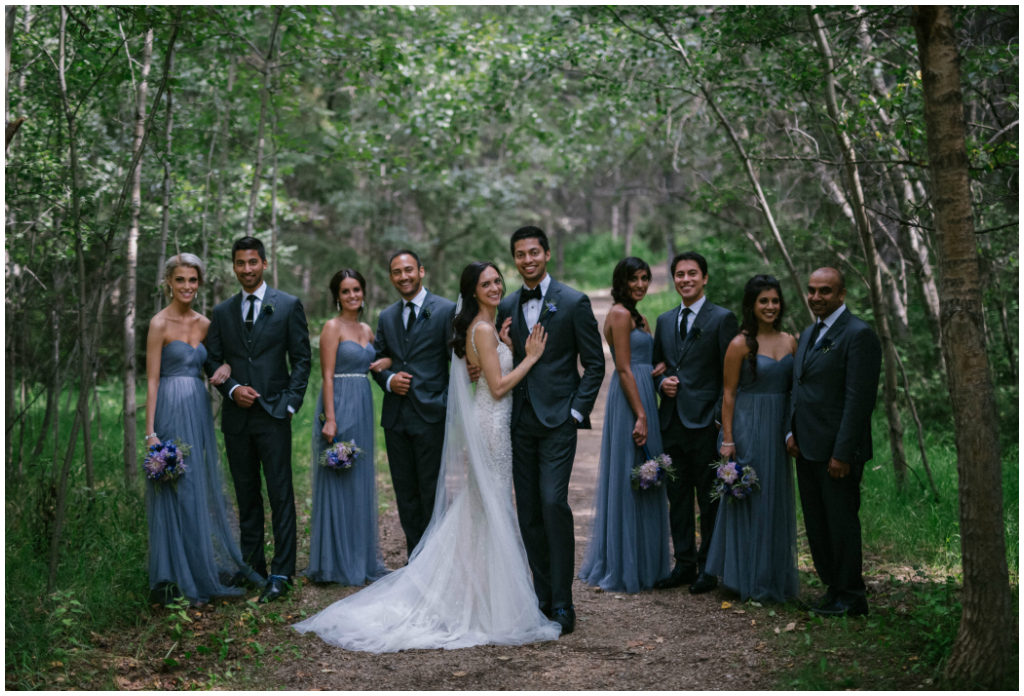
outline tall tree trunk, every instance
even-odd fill
[[[650,15],[676,52],[680,55],[687,69],[699,88],[706,101],[711,108],[743,163],[745,173],[763,217],[782,256],[797,294],[804,306],[810,319],[814,320],[807,299],[804,284],[794,264],[772,214],[751,161],[737,134],[715,100],[710,86],[697,74],[686,50],[674,33],[669,30],[659,16]]]
[[[124,442],[123,453],[125,482],[130,485],[135,479],[137,468],[137,445],[136,354],[137,268],[139,229],[141,206],[142,147],[145,133],[148,80],[151,65],[154,33],[151,27],[146,33],[143,46],[141,69],[141,77],[136,89],[133,151],[136,161],[133,176],[131,198],[131,224],[128,235],[126,262],[124,309],[124,327],[123,418]]]
[[[228,162],[231,128],[231,94],[233,90],[236,77],[236,64],[229,56],[228,63],[227,88],[224,98],[225,103],[222,145],[219,157],[217,193],[214,201],[215,215],[215,224],[213,234],[213,245],[215,250],[219,245],[224,224],[225,209],[224,202],[224,192],[228,185]],[[211,285],[212,300],[215,305],[220,301],[221,280],[218,272],[214,273]],[[215,402],[219,394],[219,390],[213,389]]]
[[[251,236],[254,230],[256,206],[261,183],[262,164],[265,141],[265,127],[270,97],[274,51],[280,20],[284,7],[278,6],[275,12],[274,20],[270,36],[270,45],[263,62],[263,86],[261,92],[261,105],[256,147],[256,152],[253,170],[253,179],[245,227],[245,234]]]
[[[1006,352],[1012,379],[1016,382],[1018,375],[1017,362],[1013,340],[1015,334],[1011,332],[1008,314],[1005,294],[1002,290],[997,281],[995,284],[995,289],[999,302],[999,310],[1000,320],[1004,341],[1004,347]]]
[[[842,149],[848,190],[852,199],[852,206],[867,265],[872,305],[874,309],[876,327],[882,346],[885,366],[884,383],[884,401],[889,430],[890,447],[897,486],[901,490],[906,487],[907,464],[903,438],[903,428],[898,407],[898,358],[889,325],[887,309],[880,268],[880,259],[867,215],[866,204],[857,166],[856,152],[842,122],[835,91],[835,70],[834,61],[825,28],[814,6],[808,6],[808,14],[823,61],[826,102],[836,136]]]
[[[624,205],[624,256],[631,256],[635,226],[636,213],[634,209],[634,200],[632,196],[628,196],[625,200]]]
[[[980,274],[969,184],[964,115],[955,32],[950,9],[946,6],[914,6],[912,19],[917,39],[923,86],[924,113],[936,228],[940,242],[942,328],[950,398],[954,416],[959,484],[959,516],[964,587],[961,596],[963,611],[958,635],[945,670],[954,686],[976,688],[1006,688],[1014,630],[1011,620],[1012,601],[1007,566],[998,416],[986,350],[981,340],[983,310]]]
[[[271,197],[271,248],[272,270],[272,281],[275,288],[279,287],[278,268],[279,264],[278,253],[277,197],[278,179],[278,151],[276,137],[277,120],[275,108],[272,113],[271,141],[273,150],[272,159],[272,171],[271,176],[272,180]]]
[[[156,289],[155,312],[163,308],[164,294],[161,287],[164,277],[164,266],[166,259],[166,249],[169,232],[170,220],[171,178],[171,166],[173,131],[173,92],[168,84],[165,94],[166,103],[165,116],[165,152],[163,160],[163,197],[160,245],[156,276]],[[174,64],[174,54],[172,46],[168,61],[172,72]]]

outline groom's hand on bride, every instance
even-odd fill
[[[412,376],[405,372],[397,372],[392,378],[390,384],[390,388],[392,392],[401,396],[407,395],[411,384]]]
[[[499,333],[499,338],[509,349],[513,349],[512,341],[510,337],[510,331],[512,320],[511,318],[506,318],[503,323]]]
[[[243,408],[250,408],[260,396],[258,392],[252,388],[247,386],[240,386],[236,388],[231,395],[236,404]]]
[[[477,366],[467,362],[467,369],[470,381],[476,384],[481,374],[481,368]]]

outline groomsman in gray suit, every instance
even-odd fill
[[[233,269],[241,285],[241,292],[214,307],[206,343],[208,352],[207,373],[211,375],[224,362],[233,368],[230,378],[217,387],[224,397],[221,425],[239,509],[240,545],[244,559],[261,575],[267,578],[267,565],[264,553],[264,506],[261,491],[261,466],[271,507],[275,551],[267,581],[259,602],[269,602],[289,592],[296,565],[296,522],[291,465],[292,441],[291,417],[301,408],[311,369],[311,354],[307,322],[300,299],[268,286],[262,278],[267,265],[264,244],[254,237],[243,237],[232,245]],[[240,573],[234,582],[244,581]]]
[[[394,254],[389,263],[390,280],[403,299],[381,311],[375,338],[376,359],[392,358],[391,368],[372,374],[375,380],[385,392],[381,419],[400,522],[407,541],[407,552],[411,554],[428,526],[432,515],[443,448],[451,351],[448,346],[456,304],[429,292],[422,286],[425,270],[415,252],[403,250]]]
[[[704,293],[708,278],[708,264],[700,253],[689,251],[678,255],[671,261],[673,281],[682,301],[680,306],[659,316],[655,331],[654,364],[666,363],[666,371],[656,379],[661,396],[659,415],[665,453],[671,457],[677,478],[666,482],[675,565],[671,575],[655,583],[655,589],[666,589],[690,583],[689,592],[696,594],[713,590],[717,585],[717,578],[704,572],[719,502],[710,500],[716,472],[710,465],[718,458],[716,417],[723,393],[723,366],[728,345],[738,332],[737,319],[732,312],[709,301]],[[698,551],[695,532],[694,503],[695,495],[699,505],[701,543]]]
[[[541,611],[560,625],[563,636],[572,632],[576,624],[571,588],[574,574],[575,548],[573,515],[568,503],[568,486],[576,450],[578,428],[590,428],[589,417],[604,376],[604,352],[598,326],[587,296],[551,278],[545,270],[551,251],[544,231],[531,225],[514,231],[510,244],[514,262],[525,284],[501,302],[497,316],[498,328],[509,320],[515,365],[525,358],[525,342],[536,323],[542,324],[550,337],[542,357],[514,389],[512,420],[513,478],[519,523]],[[583,376],[579,374],[577,361],[583,365]]]
[[[866,615],[868,610],[862,573],[861,530],[859,518],[860,486],[865,463],[872,458],[871,415],[876,401],[881,365],[881,342],[867,323],[852,314],[845,304],[845,277],[838,270],[826,267],[813,272],[808,283],[808,302],[817,322],[801,334],[794,362],[791,431],[787,436],[787,451],[796,458],[797,478],[809,544],[816,571],[828,590],[812,607],[810,611],[827,616]]]

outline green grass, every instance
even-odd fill
[[[624,257],[624,239],[615,240],[609,233],[580,237],[572,240],[568,243],[565,254],[565,278],[559,278],[585,292],[610,287],[615,266]],[[654,256],[641,238],[634,236],[632,254],[652,263]],[[553,261],[549,266],[549,271],[554,272]],[[509,287],[517,287],[514,283]]]

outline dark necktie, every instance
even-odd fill
[[[245,325],[247,332],[252,330],[254,323],[254,311],[256,298],[255,295],[249,295],[246,299],[249,303],[247,314],[245,320]]]
[[[818,321],[813,327],[805,354],[804,359],[805,362],[813,350],[824,326],[824,322]]]
[[[692,312],[690,308],[684,306],[679,327],[679,331],[681,338],[685,339],[689,330],[688,323],[689,325],[689,317]]]
[[[407,333],[411,332],[416,319],[415,304],[411,301],[406,302],[406,306],[409,310],[409,314],[407,319],[405,328]]]
[[[523,288],[520,294],[519,302],[521,306],[533,299],[537,300],[541,300],[543,296],[539,285],[532,289]]]

